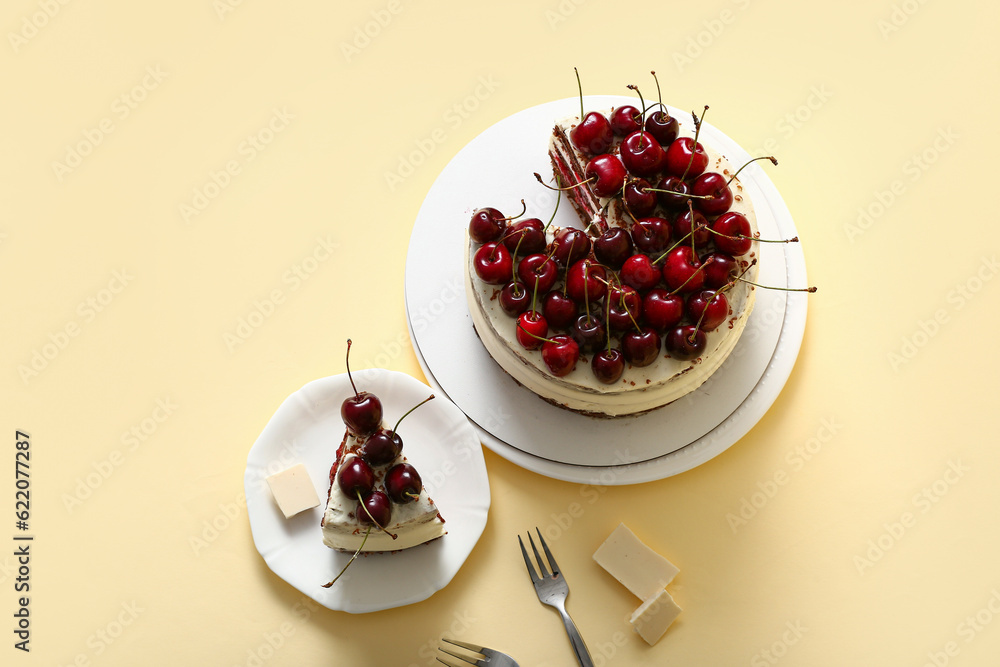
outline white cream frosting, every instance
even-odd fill
[[[634,368],[627,365],[621,380],[612,385],[602,384],[593,374],[589,362],[579,361],[573,371],[564,377],[556,377],[546,368],[539,351],[525,350],[517,341],[515,335],[516,320],[502,311],[497,296],[500,287],[484,283],[474,272],[472,258],[477,245],[466,236],[465,288],[472,321],[480,338],[490,355],[512,378],[529,390],[552,402],[573,410],[610,416],[621,416],[643,412],[663,406],[697,389],[720,367],[735,347],[745,327],[755,301],[755,289],[742,281],[726,292],[731,314],[718,329],[707,334],[706,350],[697,359],[686,361],[670,358],[662,344],[659,358],[647,367]],[[757,235],[756,217],[751,204],[737,178],[730,186],[735,198],[730,210],[743,214],[751,224],[751,235]],[[734,172],[726,158],[702,142],[709,159],[706,171],[715,171],[728,176]],[[759,268],[754,264],[744,275],[749,280],[755,280]],[[754,246],[749,253],[736,259],[748,262],[758,255]],[[694,136],[682,130],[679,136]]]

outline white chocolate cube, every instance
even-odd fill
[[[633,628],[648,644],[653,645],[661,638],[668,628],[681,612],[681,608],[677,605],[669,593],[664,589],[643,603],[631,616],[630,621]]]
[[[594,560],[639,598],[644,601],[658,595],[675,577],[679,569],[639,540],[622,522],[593,555]]]
[[[287,519],[305,510],[310,509],[319,505],[319,499],[316,491],[304,465],[300,463],[266,478],[270,490],[279,508]]]

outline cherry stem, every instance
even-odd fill
[[[516,219],[522,216],[526,213],[526,206],[525,201],[521,198],[522,210],[518,215],[508,217],[502,219],[508,222]]]
[[[410,492],[405,492],[404,495],[413,499],[414,500],[418,500],[420,496],[416,493]]]
[[[797,236],[789,239],[764,239],[756,237],[744,235],[745,234],[729,235],[717,231],[710,227],[705,228],[712,234],[734,240],[747,240],[764,243],[788,243],[799,242],[799,238]]]
[[[643,109],[643,113],[645,113],[645,105],[644,100],[637,86],[630,84],[627,87],[637,93],[640,99],[640,104]],[[638,131],[640,136],[638,148],[641,149],[643,148],[643,138],[644,134],[641,122],[640,127]]]
[[[686,241],[688,237],[693,235],[693,232],[689,232],[683,236],[662,254],[655,259],[651,260],[651,264],[655,264],[666,258],[670,253]]]
[[[611,338],[610,315],[610,293],[609,293],[606,305],[606,339],[607,337],[606,351],[610,352],[611,348]],[[627,305],[626,310],[627,312]]]
[[[583,101],[582,86],[577,68],[574,66],[574,71],[577,79],[579,95],[580,99],[580,107],[581,109],[580,120],[582,124],[584,117],[584,108]]]
[[[589,263],[584,263],[584,281],[585,303],[585,311],[587,319],[587,323],[590,324],[591,320],[589,308],[589,291],[588,287],[589,269]]]
[[[753,162],[760,160],[769,160],[773,165],[777,166],[778,163],[775,157],[771,156],[761,156],[752,159],[746,162],[730,177],[726,183],[727,188],[731,183],[743,169]]]
[[[536,305],[536,301],[538,288],[539,278],[536,270],[536,275],[534,283],[533,290],[531,309],[532,312],[537,314]]]
[[[695,240],[694,236],[695,228],[695,221],[693,207],[693,203],[688,199],[688,204],[690,220],[690,229],[691,245],[692,253],[697,256],[695,245]]]
[[[377,522],[371,514],[363,501],[360,490],[356,490],[356,494],[360,505],[374,526],[378,527],[383,532],[390,536],[393,540],[397,539],[397,535],[391,533]]]
[[[433,394],[427,398],[422,401],[413,407],[408,411],[401,416],[392,430],[394,434],[397,432],[400,422],[407,416],[412,412],[422,405],[435,398]]]
[[[520,289],[518,286],[516,271],[517,262],[512,261],[512,283],[515,288],[514,295],[520,297]],[[519,238],[514,251],[513,257],[516,258],[520,245],[524,238],[524,234],[523,231],[520,238]]]
[[[577,183],[573,185],[564,187],[553,187],[545,183],[538,173],[534,173],[536,180],[545,187],[551,190],[561,192],[570,190],[590,183],[596,180],[596,177],[583,181]]]
[[[544,235],[554,220],[560,204],[561,197],[557,197],[556,204],[551,217],[542,230]],[[561,177],[557,171],[554,175],[557,187],[561,187]]]
[[[651,71],[651,75],[652,75],[656,84],[658,96],[658,103],[661,108],[661,112],[665,112],[665,108],[662,102],[662,97],[659,83],[655,71]]]
[[[675,195],[691,199],[702,199],[704,200],[715,199],[716,195],[695,195],[688,193],[679,192],[674,190],[661,189],[649,187],[647,188],[642,188],[642,192],[661,192]]]
[[[360,398],[360,394],[357,390],[352,377],[350,369],[349,360],[350,351],[352,343],[351,339],[347,339],[347,348],[346,363],[348,376],[351,384],[352,384],[352,388],[355,392],[356,398]]]
[[[796,288],[778,287],[764,285],[738,277],[737,280],[747,283],[756,287],[760,287],[765,289],[769,289],[782,291],[803,292],[813,293],[817,291],[817,287]]]
[[[702,116],[699,120],[692,110],[692,116],[696,129],[690,159],[681,177],[681,181],[686,177],[688,172],[693,164],[694,156],[696,152],[698,144],[698,140],[704,116],[706,114],[709,107],[705,104]]]
[[[551,339],[539,336],[538,336],[527,330],[521,325],[520,320],[517,323],[517,328],[521,331],[535,339],[550,343],[555,343],[555,341]]]
[[[332,581],[322,585],[325,588],[330,588],[344,573],[347,569],[354,561],[362,551],[369,535],[370,535],[372,527],[370,525],[367,530],[360,546],[348,562],[335,577]]]

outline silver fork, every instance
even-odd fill
[[[510,656],[494,650],[460,641],[442,638],[443,641],[484,656],[482,659],[464,656],[440,646],[437,650],[460,660],[464,663],[482,667],[488,665],[492,667],[519,667],[518,663]],[[435,658],[443,664],[454,667],[452,663],[446,662],[439,656]]]
[[[593,667],[593,663],[586,645],[575,624],[566,610],[565,601],[569,592],[568,585],[540,532],[536,526],[536,532],[552,572],[550,574],[536,547],[529,530],[529,541],[540,571],[540,576],[536,571],[530,560],[520,535],[518,539],[523,558],[538,597],[541,602],[556,609],[561,616],[578,661],[582,667]]]

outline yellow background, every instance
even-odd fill
[[[996,382],[998,365],[995,191],[999,11],[994,3],[893,1],[833,3],[715,0],[706,3],[538,2],[359,2],[15,0],[4,4],[0,53],[0,283],[4,475],[0,588],[4,665],[256,664],[270,639],[281,646],[262,664],[429,665],[439,636],[450,635],[508,651],[527,665],[574,664],[559,618],[536,601],[514,539],[533,525],[546,531],[573,588],[568,604],[598,664],[772,665],[762,651],[781,653],[780,665],[988,665],[1000,654],[1000,550]],[[732,449],[693,471],[659,482],[600,490],[538,477],[486,451],[493,503],[484,536],[453,582],[422,604],[361,616],[308,608],[302,595],[271,574],[254,549],[241,497],[246,452],[282,399],[310,380],[343,371],[344,339],[354,337],[357,367],[376,363],[423,378],[407,339],[403,299],[404,260],[414,216],[438,172],[463,145],[492,124],[523,108],[576,94],[572,66],[580,67],[586,93],[625,93],[628,82],[653,95],[649,69],[658,70],[668,104],[692,109],[711,104],[708,119],[751,152],[773,151],[781,165],[769,170],[800,230],[814,294],[801,355],[786,387],[766,417]],[[671,590],[685,611],[659,644],[648,648],[623,620],[639,602],[590,560],[597,545],[622,520],[682,569]],[[32,434],[31,655],[14,650],[14,430]],[[226,338],[276,291],[281,300],[245,340]],[[308,262],[322,243],[337,244],[328,261]],[[225,527],[201,548],[195,546],[211,522]],[[306,265],[307,280],[288,277]]]

